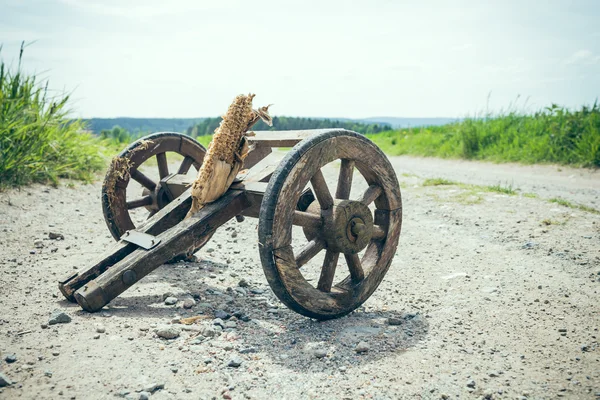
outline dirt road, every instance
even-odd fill
[[[202,261],[162,266],[97,314],[88,314],[61,298],[56,281],[71,271],[88,266],[113,243],[103,220],[99,201],[100,183],[52,188],[36,186],[0,194],[0,376],[13,382],[0,390],[1,399],[111,399],[117,397],[163,399],[251,398],[256,399],[360,399],[551,398],[600,399],[600,215],[546,201],[558,197],[599,209],[600,177],[593,171],[543,166],[530,167],[398,157],[392,159],[403,191],[404,219],[398,252],[383,283],[365,305],[344,319],[316,323],[287,309],[272,294],[263,275],[256,246],[256,220],[227,223],[197,255]],[[481,185],[504,184],[522,190],[515,195],[491,192],[479,187],[423,186],[424,178],[438,177]],[[203,314],[208,318],[188,327],[168,324],[176,318]],[[47,326],[52,310],[62,311],[72,318],[71,322]],[[216,312],[238,315],[223,322],[225,329],[212,324]],[[156,331],[176,327],[178,338],[158,338]],[[336,181],[336,166],[326,169],[328,180]],[[64,240],[49,240],[49,232],[63,234]],[[174,305],[165,305],[167,294],[178,299]],[[368,351],[356,352],[357,343],[364,342]],[[389,318],[399,318],[400,325],[389,325]]]

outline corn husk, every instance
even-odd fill
[[[186,217],[194,215],[206,204],[213,202],[222,196],[229,188],[238,173],[242,169],[243,161],[250,150],[246,137],[250,128],[260,119],[272,127],[272,122],[268,112],[268,106],[256,110],[252,110],[252,101],[255,95],[251,94],[237,96],[222,119],[220,126],[216,129],[197,177],[192,186],[192,206]]]

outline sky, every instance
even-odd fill
[[[49,80],[53,93],[71,93],[74,117],[203,117],[221,115],[238,93],[256,93],[255,106],[273,103],[273,115],[358,118],[382,116],[401,117],[462,117],[510,109],[532,112],[554,103],[575,109],[600,97],[600,0],[453,0],[290,1],[118,0],[0,0],[0,57],[15,67],[21,41],[34,42],[25,49],[23,68]]]

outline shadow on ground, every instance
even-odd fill
[[[248,359],[266,359],[296,371],[311,369],[322,371],[338,370],[340,365],[369,363],[409,349],[427,336],[429,325],[424,316],[417,313],[404,313],[388,311],[366,312],[360,308],[356,311],[342,318],[320,322],[300,315],[286,308],[270,290],[256,287],[240,288],[222,288],[204,283],[202,279],[209,273],[227,270],[229,265],[204,261],[200,262],[162,266],[138,285],[144,292],[155,291],[155,294],[141,294],[129,293],[112,301],[108,307],[100,312],[116,318],[131,319],[170,320],[177,314],[183,317],[206,316],[190,327],[178,326],[192,330],[185,342],[195,352],[202,354],[218,342],[230,342],[241,357]],[[232,317],[236,322],[236,328],[225,328],[218,337],[205,337],[202,333],[207,326],[212,327],[216,310],[222,310],[229,314],[249,316],[250,321],[243,321]],[[192,296],[197,304],[190,310],[164,305],[163,293],[155,283],[170,287],[171,292],[181,300]],[[80,316],[85,317],[91,315],[81,311]]]

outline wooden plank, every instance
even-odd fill
[[[301,141],[312,136],[338,130],[340,129],[314,129],[312,130],[301,130],[279,131],[255,131],[256,136],[248,137],[249,143],[255,143],[258,145],[272,147],[292,147]]]
[[[135,250],[137,246],[123,241],[119,241],[111,248],[109,252],[87,270],[75,273],[68,276],[59,282],[59,289],[67,300],[74,302],[73,293],[90,281],[98,277],[114,264]],[[137,230],[144,233],[155,235],[174,226],[184,218],[191,206],[191,195],[189,189],[179,197],[148,219],[144,225],[140,226]]]
[[[87,311],[94,312],[99,310],[109,302],[152,271],[175,256],[184,253],[190,249],[194,249],[212,235],[217,228],[235,216],[241,213],[249,204],[244,192],[239,190],[230,190],[215,202],[208,204],[192,217],[185,219],[172,228],[156,236],[162,242],[151,250],[137,249],[117,262],[109,269],[92,281],[87,283],[76,291],[74,296],[79,305]]]

